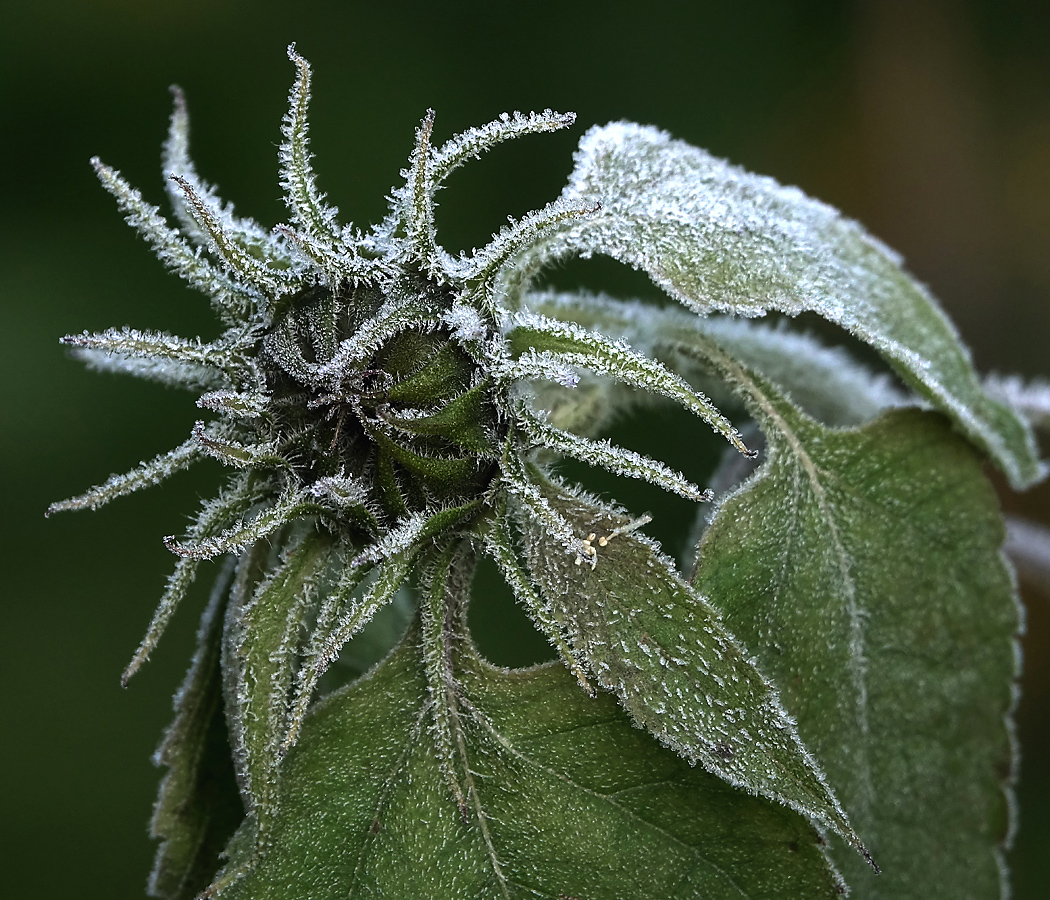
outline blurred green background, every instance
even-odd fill
[[[1007,0],[678,2],[380,3],[207,0],[36,0],[0,7],[0,117],[3,190],[0,208],[0,358],[3,563],[0,721],[3,875],[6,896],[138,898],[154,851],[145,828],[159,772],[149,763],[190,652],[197,609],[184,609],[150,664],[124,692],[117,679],[141,635],[172,563],[159,538],[178,529],[218,476],[211,468],[96,513],[43,519],[45,507],[182,440],[198,413],[189,397],[148,384],[85,373],[56,344],[63,333],[123,324],[209,337],[215,330],[206,302],[163,272],[96,183],[87,162],[94,153],[121,170],[155,203],[163,198],[158,156],[169,110],[168,84],[179,82],[189,95],[198,168],[243,210],[270,225],[283,215],[275,174],[278,127],[293,73],[284,48],[293,39],[315,67],[312,141],[322,185],[348,218],[364,225],[377,219],[410,149],[414,127],[427,107],[436,108],[438,139],[512,109],[575,110],[580,123],[570,132],[505,146],[453,178],[439,212],[443,242],[454,251],[481,243],[506,220],[554,198],[571,166],[571,151],[586,125],[622,118],[649,123],[835,204],[901,251],[956,319],[982,368],[1050,375],[1050,4]],[[1025,747],[1020,795],[1022,831],[1014,855],[1018,898],[1044,897],[1050,866],[1050,597],[1026,585],[1030,614],[1020,732]],[[648,289],[636,276],[590,262],[570,271],[623,294]],[[1050,490],[1005,502],[1048,520]]]

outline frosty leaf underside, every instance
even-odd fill
[[[602,253],[641,269],[673,297],[700,314],[719,311],[754,317],[772,309],[792,315],[812,310],[873,346],[915,390],[952,416],[976,444],[987,450],[1018,488],[1029,485],[1043,474],[1031,434],[1010,410],[985,395],[954,329],[927,291],[901,270],[899,257],[835,210],[769,178],[755,176],[650,127],[619,123],[591,129],[582,140],[564,199],[599,198],[603,207],[593,215],[567,224],[524,257],[523,264],[537,268],[553,258]]]

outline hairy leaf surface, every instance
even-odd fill
[[[1011,580],[999,553],[1004,533],[994,493],[981,472],[981,459],[940,415],[916,410],[893,411],[857,431],[829,431],[796,411],[755,375],[727,364],[767,434],[768,460],[752,480],[723,503],[701,545],[696,587],[724,612],[727,625],[746,643],[781,688],[783,700],[883,872],[876,877],[845,847],[833,839],[833,856],[858,898],[999,898],[1004,870],[1001,854],[1009,823],[1008,783],[1013,766],[1009,721],[1017,666],[1015,639],[1020,623]]]
[[[300,742],[288,757],[283,787],[297,802],[284,805],[271,848],[252,872],[219,894],[222,899],[308,897],[312,900],[393,897],[453,900],[524,898],[607,900],[657,900],[699,898],[836,897],[840,886],[807,822],[786,809],[734,789],[664,749],[634,727],[610,697],[587,698],[561,664],[508,673],[472,657],[459,669],[463,736],[482,814],[472,806],[465,821],[438,770],[418,635],[412,631],[398,650],[368,676],[327,699],[304,725]]]
[[[1030,431],[1011,410],[985,395],[954,328],[926,290],[903,271],[897,255],[832,208],[768,178],[748,173],[653,128],[615,122],[586,132],[576,156],[576,167],[562,196],[566,201],[599,200],[603,208],[593,215],[566,222],[534,255],[535,262],[577,254],[604,253],[644,271],[667,293],[698,313],[722,311],[751,316],[775,310],[794,315],[811,310],[844,327],[879,351],[908,384],[949,414],[1003,469],[1016,487],[1026,486],[1040,477],[1042,471]]]
[[[673,563],[650,541],[633,533],[630,518],[569,489],[547,482],[543,488],[545,500],[596,545],[594,561],[575,562],[542,527],[526,528],[525,541],[529,569],[542,594],[549,614],[564,628],[577,655],[585,660],[600,685],[616,694],[634,720],[684,757],[732,783],[793,807],[847,837],[861,852],[863,847],[816,764],[799,740],[772,686],[747,657],[744,649],[720,621],[717,611],[678,576]]]

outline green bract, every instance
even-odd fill
[[[1027,424],[984,392],[949,322],[888,250],[830,208],[642,126],[615,124],[585,134],[564,196],[503,229],[486,248],[453,258],[436,241],[434,193],[455,168],[504,140],[572,125],[572,114],[513,114],[435,146],[428,112],[386,219],[367,233],[342,224],[315,185],[306,138],[310,66],[290,47],[297,70],[279,158],[289,221],[268,231],[226,207],[189,161],[187,109],[178,91],[164,158],[175,228],[113,169],[94,161],[102,182],[165,264],[208,295],[227,330],[211,343],[125,328],[65,338],[88,363],[196,390],[212,420],[198,422],[185,444],[54,509],[94,508],[211,456],[230,468],[229,480],[182,537],[165,538],[179,563],[124,681],[144,663],[205,559],[226,558],[159,761],[168,766],[153,824],[162,843],[151,885],[155,896],[334,897],[565,897],[833,896],[844,885],[832,861],[864,897],[880,862],[895,896],[940,896],[926,874],[938,842],[910,861],[907,848],[971,811],[977,819],[950,858],[959,885],[996,885],[1010,762],[1007,730],[1017,612],[1000,556],[997,512],[967,437],[1022,487],[1042,474]],[[709,425],[740,463],[727,465],[695,578],[683,574],[630,513],[556,476],[551,466],[568,456],[697,501],[715,498],[691,476],[599,437],[602,426],[644,397],[674,401]],[[565,664],[512,673],[482,661],[468,637],[466,611],[475,563],[487,555]],[[534,277],[552,261],[602,252],[644,270],[689,312],[536,289]],[[402,639],[394,616],[381,652],[400,647],[363,678],[318,703],[319,681],[350,640],[396,601],[403,609],[406,586],[415,592],[415,622]],[[820,313],[878,351],[914,396],[803,335],[723,315],[767,312]],[[745,481],[757,454],[715,403],[751,419],[767,461]],[[908,745],[894,729],[895,716],[951,723]],[[964,773],[933,778],[938,759]],[[951,650],[966,647],[961,684]]]

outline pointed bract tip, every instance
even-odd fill
[[[859,849],[863,857],[870,865],[876,875],[881,874],[881,869],[867,849],[863,845],[859,845]]]
[[[135,654],[122,673],[120,679],[121,688],[127,688],[131,679],[141,668],[148,659],[148,649],[144,653],[144,648],[140,647]]]
[[[179,84],[170,84],[169,89],[173,99],[176,114],[185,114],[187,107],[185,93]]]

